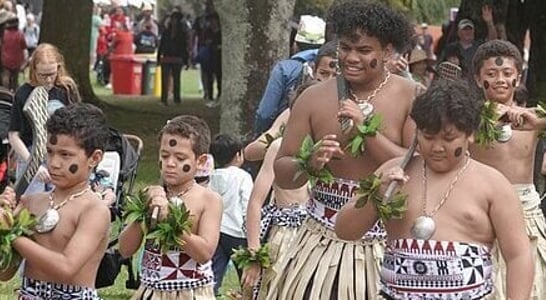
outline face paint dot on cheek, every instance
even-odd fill
[[[169,146],[174,147],[177,145],[177,141],[175,139],[171,139],[170,141],[169,139]]]
[[[55,145],[56,145],[58,141],[57,142],[57,137],[58,136],[55,135],[51,136],[49,140],[50,144]]]
[[[490,85],[488,81],[484,81],[483,83],[483,87],[486,89],[489,89]]]
[[[495,64],[498,66],[502,66],[504,62],[502,57],[497,57],[495,60]]]
[[[78,166],[76,164],[72,164],[71,166],[70,164],[69,171],[73,174],[75,174],[78,170]]]
[[[188,172],[191,170],[191,166],[187,164],[185,164],[184,166],[183,164],[182,170],[187,173]]]
[[[375,58],[371,60],[370,65],[371,68],[374,69],[376,68],[378,63],[377,58],[376,60]]]
[[[458,147],[454,152],[455,157],[460,157],[462,154],[462,147]]]

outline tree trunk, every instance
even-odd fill
[[[528,12],[529,25],[531,41],[529,64],[529,72],[527,86],[532,97],[536,103],[537,99],[544,101],[546,94],[546,73],[543,71],[546,70],[546,60],[544,59],[546,56],[546,35],[543,33],[546,32],[546,2],[542,0],[528,0],[524,3],[527,5],[526,12]]]
[[[275,62],[288,56],[288,43],[289,35],[288,20],[292,16],[295,0],[234,0],[230,1],[214,0],[215,9],[219,13],[223,37],[222,48],[222,59],[223,79],[221,97],[221,104],[220,131],[250,136],[252,132],[256,107],[260,100],[269,76],[270,70]]]
[[[101,104],[94,92],[90,82],[89,72],[90,56],[90,45],[91,23],[93,4],[92,0],[82,0],[75,4],[74,0],[48,0],[44,2],[41,27],[40,42],[45,42],[50,43],[58,47],[64,56],[67,69],[79,86],[79,90],[82,97],[83,101],[97,105]]]

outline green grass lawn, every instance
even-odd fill
[[[159,105],[159,98],[148,96],[118,96],[112,95],[112,91],[99,86],[95,86],[96,94],[109,105],[105,110],[109,123],[114,127],[125,133],[137,135],[143,140],[144,145],[136,181],[136,189],[151,184],[158,184],[159,174],[157,166],[158,158],[158,149],[157,134],[168,119],[180,114],[192,114],[205,118],[210,126],[213,135],[218,132],[219,113],[218,108],[211,109],[205,106],[198,85],[199,75],[198,70],[188,70],[182,72],[182,104],[165,106]],[[106,300],[124,300],[130,298],[132,291],[125,288],[125,282],[128,277],[124,267],[114,286],[99,290],[100,295]],[[14,290],[20,286],[20,279],[15,277],[12,281],[0,284],[0,300],[14,299]],[[239,284],[234,269],[230,268],[227,273],[221,291],[232,289],[238,289]],[[92,82],[96,81],[93,73]]]

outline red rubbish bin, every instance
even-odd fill
[[[110,59],[112,70],[112,85],[114,94],[141,95],[142,67],[144,60],[136,58],[134,55],[112,55]]]

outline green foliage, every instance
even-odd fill
[[[33,230],[37,222],[35,217],[26,209],[22,209],[15,217],[11,210],[5,210],[1,216],[0,214],[0,270],[5,270],[21,261],[21,258],[18,253],[12,249],[12,242],[19,237],[24,236],[30,236],[34,233]]]
[[[190,217],[190,212],[186,207],[184,203],[180,205],[176,205],[172,203],[169,203],[169,212],[167,215],[166,219],[158,223],[156,227],[151,229],[146,238],[152,239],[155,245],[161,245],[161,251],[165,254],[168,250],[183,247],[184,243],[182,237],[183,234],[191,232],[192,224]]]
[[[233,249],[233,253],[231,257],[232,261],[241,269],[243,269],[251,264],[256,263],[260,265],[263,269],[267,269],[271,266],[271,262],[269,254],[269,244],[263,244],[259,249],[254,252],[249,250],[249,249],[241,246],[237,249]]]
[[[386,221],[393,219],[401,219],[407,209],[406,202],[407,196],[399,192],[395,194],[390,202],[383,202],[383,197],[379,195],[381,184],[381,177],[374,174],[372,174],[360,181],[357,193],[358,199],[355,204],[355,208],[360,208],[370,201],[373,203],[381,220]]]
[[[480,124],[477,131],[475,135],[475,142],[478,146],[489,148],[493,142],[495,142],[500,136],[502,132],[501,129],[497,125],[500,116],[498,114],[496,108],[496,103],[492,101],[486,101],[482,107]]]
[[[378,114],[374,114],[364,122],[364,124],[357,126],[358,133],[352,138],[350,140],[345,149],[350,149],[351,155],[355,157],[364,153],[365,149],[365,143],[366,137],[375,136],[378,131],[382,121],[382,117]]]
[[[126,224],[137,222],[141,223],[142,230],[145,234],[148,230],[147,222],[149,222],[148,217],[148,204],[146,198],[145,192],[142,188],[136,195],[126,195],[126,202],[124,208],[124,212],[123,217],[125,225]]]
[[[306,174],[311,185],[314,186],[319,180],[325,183],[331,183],[334,181],[334,177],[330,170],[329,170],[327,166],[318,171],[312,170],[309,165],[309,161],[314,153],[321,145],[321,140],[315,144],[313,140],[308,134],[304,139],[298,153],[295,158],[298,166],[298,170],[295,174],[293,180],[297,180],[301,175]]]

